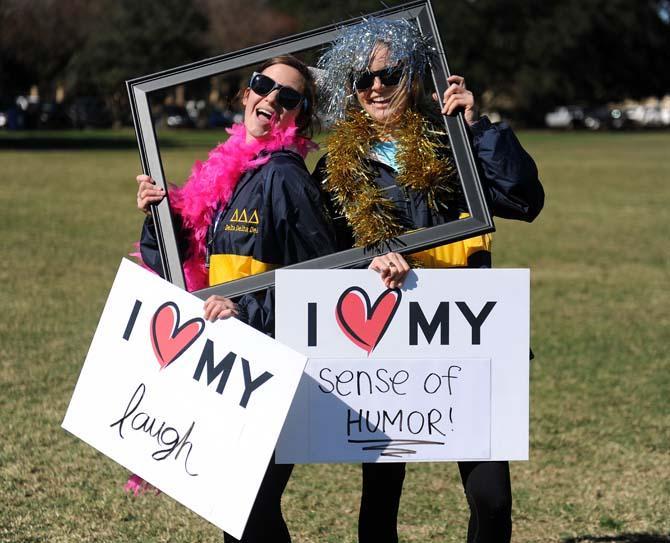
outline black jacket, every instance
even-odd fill
[[[309,174],[301,157],[292,151],[282,150],[273,153],[267,163],[242,175],[227,206],[218,210],[212,220],[207,242],[210,286],[318,257],[335,251],[334,233],[323,206],[320,191]],[[241,320],[266,333],[274,335],[274,289],[269,289],[264,292],[241,297],[238,301]],[[162,274],[153,224],[149,218],[144,225],[140,245],[143,261],[158,273]],[[178,224],[178,239],[186,238]]]
[[[472,146],[481,180],[492,216],[532,222],[539,213],[544,205],[544,193],[534,161],[521,145],[512,130],[506,123],[494,124],[484,117],[471,127]],[[369,163],[377,173],[375,181],[384,190],[384,194],[395,204],[401,223],[409,230],[439,225],[457,219],[467,208],[463,205],[439,213],[429,207],[423,194],[416,191],[403,189],[395,183],[396,172],[390,166],[371,159]],[[344,218],[331,211],[337,235],[338,246],[340,250],[352,247],[354,243],[352,231]],[[488,242],[483,240],[478,244],[464,249],[468,265],[476,267],[490,266],[490,254],[477,254],[476,246],[486,247]],[[314,173],[317,182],[322,183],[326,175],[327,154],[319,162]],[[467,265],[463,263],[454,265]]]

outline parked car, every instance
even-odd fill
[[[183,106],[169,105],[163,105],[157,116],[156,126],[162,128],[193,128],[194,124],[188,113],[187,109]]]
[[[62,104],[50,102],[43,102],[39,104],[39,112],[37,128],[42,129],[64,129],[71,128],[72,124],[71,120]]]
[[[207,118],[207,128],[225,128],[229,127],[233,125],[235,117],[233,112],[229,110],[224,110],[217,108],[211,108],[208,113]]]
[[[618,130],[632,127],[630,119],[621,108],[614,108],[607,106],[602,106],[587,110],[584,114],[584,126],[591,130],[611,129]]]
[[[552,128],[572,129],[583,128],[590,130],[597,130],[612,129],[616,130],[630,128],[634,124],[626,111],[620,108],[607,106],[603,106],[591,108],[584,108],[580,106],[561,106],[550,112],[545,115],[545,123],[547,127]]]
[[[561,106],[550,112],[545,115],[545,123],[547,127],[552,128],[572,129],[584,127],[584,110],[581,106]]]
[[[657,128],[668,127],[670,124],[670,108],[659,106],[661,105],[636,105],[638,106],[627,107],[625,110],[627,117],[634,126],[641,128]]]
[[[16,97],[14,105],[7,111],[8,121],[8,128],[15,130],[24,130],[36,129],[39,125],[40,107],[39,98],[35,96],[21,96]]]
[[[108,128],[112,126],[112,118],[103,100],[96,97],[76,97],[68,106],[67,111],[73,127],[80,129],[89,128]]]

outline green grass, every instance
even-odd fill
[[[538,163],[547,194],[546,208],[534,224],[498,221],[494,252],[496,266],[532,268],[532,343],[536,356],[531,369],[531,461],[512,464],[515,542],[670,541],[670,388],[668,287],[670,277],[667,208],[670,197],[670,134],[555,134],[523,133],[521,139]],[[135,208],[135,176],[140,166],[131,131],[40,134],[41,140],[16,151],[20,137],[0,135],[0,226],[3,253],[0,265],[0,542],[148,541],[163,542],[221,541],[220,532],[165,496],[131,499],[121,491],[127,472],[59,427],[119,261],[133,247],[142,218]],[[350,465],[297,466],[286,493],[283,505],[295,542],[355,542],[360,468]],[[399,518],[402,542],[463,541],[468,513],[455,466],[451,464],[410,464]],[[167,177],[176,180],[185,177],[194,158],[204,158],[217,135],[175,134],[165,149]]]

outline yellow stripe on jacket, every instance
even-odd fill
[[[216,254],[210,256],[209,282],[210,286],[246,277],[274,269],[277,266],[259,261],[250,256],[226,254]]]
[[[425,268],[435,268],[466,267],[468,264],[468,258],[473,254],[480,251],[491,251],[492,239],[492,234],[486,234],[441,246],[411,255],[416,258],[422,263]],[[470,214],[462,213],[459,217],[459,219],[467,218]]]
[[[412,255],[420,261],[425,268],[435,268],[466,267],[468,263],[468,258],[473,254],[480,251],[491,251],[492,237],[490,233],[416,253]],[[210,257],[209,282],[210,286],[257,274],[274,269],[278,266],[257,260],[250,256],[226,254],[215,254]],[[465,218],[470,215],[464,213],[458,218]]]

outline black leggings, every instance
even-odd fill
[[[511,511],[512,497],[508,462],[458,462],[459,469],[470,511],[467,539],[468,543],[508,543],[511,538]],[[363,478],[363,487],[359,520],[359,543],[398,543],[397,520],[399,504],[405,473],[405,464],[401,463],[362,464]]]
[[[254,503],[251,513],[241,540],[238,540],[224,532],[224,543],[290,543],[291,538],[281,510],[281,497],[289,479],[293,468],[293,464],[275,464],[273,455],[267,469],[258,494]]]

